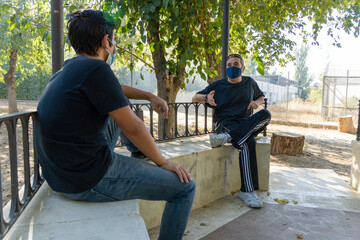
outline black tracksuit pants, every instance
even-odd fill
[[[232,142],[233,146],[239,150],[239,160],[241,180],[241,191],[246,192],[250,192],[259,189],[258,179],[257,164],[255,146],[255,138],[260,132],[264,130],[269,123],[271,119],[271,115],[269,111],[264,109],[249,117],[237,119],[227,119],[217,124],[216,129],[216,133],[225,132],[229,133],[232,138]]]

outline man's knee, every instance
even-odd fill
[[[261,113],[261,115],[262,115],[264,119],[269,118],[271,118],[271,114],[269,110],[265,109],[263,109],[258,112]]]
[[[186,195],[193,195],[194,197],[196,190],[196,184],[194,180],[193,180],[188,183],[184,183],[183,193],[186,193]]]

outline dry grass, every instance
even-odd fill
[[[324,122],[325,120],[321,115],[321,106],[319,103],[318,105],[311,102],[300,99],[296,99],[288,103],[288,109],[287,120],[291,121],[302,122]],[[272,118],[279,120],[286,120],[286,111],[287,105],[285,101],[284,103],[280,103],[272,104],[267,107],[272,114]]]

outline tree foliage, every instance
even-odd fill
[[[238,52],[258,63],[258,72],[263,73],[263,69],[274,64],[276,62],[283,66],[290,61],[296,60],[292,53],[296,46],[293,36],[300,34],[303,38],[304,42],[310,41],[312,45],[319,45],[318,38],[319,33],[325,26],[329,29],[327,34],[333,38],[333,45],[341,47],[340,40],[336,33],[338,30],[342,30],[349,34],[352,33],[355,37],[359,37],[360,17],[360,5],[358,0],[254,0],[235,0],[231,2],[231,17],[230,50],[233,52]]]
[[[308,68],[306,62],[307,57],[309,49],[309,47],[304,45],[301,48],[296,51],[295,72],[295,79],[298,83],[299,97],[305,100],[307,98],[310,91],[311,90],[310,85],[313,80],[313,77],[308,75]]]
[[[50,7],[48,1],[37,1],[14,0],[10,1],[0,1],[0,30],[2,34],[0,36],[0,81],[5,82],[9,101],[9,112],[17,112],[16,97],[16,88],[26,77],[31,75],[38,77],[42,75],[49,70],[50,48],[49,49],[50,33]]]
[[[342,30],[357,37],[359,33],[360,6],[358,1],[342,0],[296,0],[292,1],[274,0],[232,0],[231,4],[230,43],[230,52],[237,52],[257,63],[257,71],[264,74],[266,68],[277,62],[282,66],[295,59],[293,52],[296,46],[293,36],[301,34],[305,42],[310,38],[311,44],[318,45],[318,34],[324,26],[329,27],[328,33],[334,40],[333,44],[339,47],[341,46],[336,31]],[[176,68],[186,63],[188,71],[184,74],[187,81],[195,73],[199,73],[203,79],[217,75],[221,75],[218,66],[221,62],[222,15],[223,11],[222,1],[186,1],[152,0],[143,1],[135,0],[108,0],[105,10],[113,13],[116,19],[122,19],[117,23],[121,24],[120,33],[135,35],[140,32],[141,38],[133,44],[137,49],[136,53],[143,54],[146,44],[148,28],[155,18],[160,20],[158,41],[152,41],[149,49],[162,48],[167,60],[163,67],[168,69],[176,75]],[[181,86],[185,86],[182,81]]]
[[[133,37],[139,34],[138,41],[134,41],[133,46],[135,52],[139,53],[142,59],[149,61],[148,56],[144,55],[147,43],[152,53],[161,50],[167,59],[159,66],[153,62],[153,71],[159,71],[167,69],[176,77],[178,75],[178,70],[186,66],[190,68],[190,71],[185,73],[186,78],[197,72],[205,79],[207,73],[212,74],[205,67],[206,54],[215,51],[219,52],[219,47],[221,43],[221,39],[214,42],[211,32],[221,32],[221,21],[218,21],[221,17],[220,9],[216,1],[168,1],[155,0],[151,1],[129,0],[116,0],[107,2],[105,10],[112,14],[116,21],[119,28],[117,33]],[[121,42],[119,44],[129,51],[130,46]],[[155,31],[158,38],[151,36],[151,31]]]
[[[322,100],[322,85],[318,84],[316,86],[310,87],[310,91],[308,97],[308,99],[312,102],[316,104],[321,104]]]

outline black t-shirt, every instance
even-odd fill
[[[109,112],[128,105],[128,102],[116,77],[110,67],[103,61],[82,56],[78,56],[65,62],[63,68],[53,76],[40,98],[37,109],[40,126],[40,132],[37,147],[40,162],[44,176],[51,188],[56,191],[66,193],[77,193],[85,191],[96,185],[101,179],[105,173],[111,160],[111,150],[105,137],[104,132],[109,116]]]
[[[198,94],[207,94],[214,90],[215,90],[214,99],[217,106],[213,107],[215,110],[214,121],[221,121],[227,119],[242,118],[250,116],[253,113],[249,110],[247,108],[251,101],[253,101],[265,94],[259,89],[258,85],[255,80],[250,77],[246,76],[242,76],[242,81],[239,83],[231,83],[226,79],[222,79],[215,82],[209,85],[203,90],[198,92]]]

